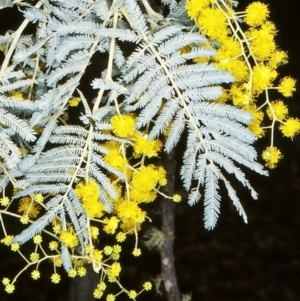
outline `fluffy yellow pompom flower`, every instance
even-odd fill
[[[91,179],[90,179],[88,183],[85,183],[81,182],[76,186],[75,191],[78,197],[85,201],[91,198],[94,199],[98,199],[99,197],[100,191],[99,193],[99,188],[95,180]]]
[[[178,203],[178,201],[179,203],[182,199],[181,195],[177,194],[174,194],[173,197],[173,201]]]
[[[92,239],[97,239],[99,234],[99,228],[94,226],[91,226],[90,229],[90,231]]]
[[[133,252],[131,253],[136,257],[137,257],[141,255],[141,249],[139,248],[134,248]]]
[[[2,283],[5,285],[7,285],[11,282],[10,281],[9,279],[5,277],[5,278],[2,279]]]
[[[226,60],[237,57],[241,55],[243,51],[239,43],[234,38],[230,37],[226,37],[223,41],[222,39],[222,45],[221,43],[220,48],[218,48],[215,59],[218,61]]]
[[[114,277],[118,277],[121,271],[121,266],[119,262],[114,262],[111,266],[111,268],[109,269],[107,269],[107,273],[111,276]]]
[[[144,155],[150,158],[153,157],[158,156],[158,152],[160,152],[162,145],[161,141],[157,139],[153,140],[148,140],[148,136],[146,135],[142,135],[138,133],[135,136],[136,139],[134,147],[134,156],[137,157]]]
[[[93,256],[95,260],[99,262],[102,261],[103,257],[102,251],[98,250],[99,249],[94,249],[93,252]]]
[[[251,43],[250,46],[252,54],[259,60],[263,60],[267,59],[272,56],[272,54],[276,49],[276,45],[274,40],[274,36],[275,32],[273,34],[272,30],[272,26],[270,29],[271,24],[274,24],[270,22],[270,26],[265,26],[259,30],[255,29],[249,31],[249,38]]]
[[[186,2],[186,9],[188,16],[192,19],[196,19],[199,13],[200,8],[198,2],[199,1],[191,0]]]
[[[247,24],[251,26],[255,26],[260,25],[266,20],[269,15],[269,10],[266,4],[264,4],[260,2],[254,2],[247,6],[245,13],[245,17],[244,19]]]
[[[132,186],[139,190],[148,191],[153,190],[157,184],[158,184],[161,179],[165,178],[166,174],[165,170],[161,167],[155,167],[154,165],[151,165],[147,166],[143,166],[137,170],[139,171],[135,173],[134,173],[132,177],[132,181],[131,182]]]
[[[274,68],[276,68],[281,65],[286,64],[288,61],[288,57],[286,52],[277,49],[277,50],[273,52],[271,58],[269,60],[269,65]]]
[[[105,217],[104,221],[106,224],[103,229],[106,233],[110,234],[114,234],[118,226],[119,220],[117,217],[113,216],[110,219],[106,218]]]
[[[61,278],[61,277],[58,273],[54,273],[53,275],[52,273],[51,280],[52,282],[56,284],[60,282]]]
[[[23,101],[24,100],[24,96],[21,92],[13,90],[14,91],[10,91],[9,94],[10,96],[20,101]]]
[[[19,250],[20,246],[19,243],[12,243],[11,246],[11,250],[15,252]]]
[[[37,262],[40,258],[40,257],[39,253],[33,252],[30,254],[30,260],[33,262]]]
[[[116,253],[120,253],[122,251],[122,247],[119,245],[117,244],[113,246],[113,252]]]
[[[99,197],[100,193],[99,188],[95,180],[91,179],[90,179],[88,183],[81,183],[83,182],[78,183],[75,189],[75,192],[77,196],[81,199],[83,203],[83,207],[88,215],[88,216],[92,218],[96,217],[100,217],[102,216],[104,211],[105,211],[105,206],[100,202]]]
[[[230,91],[229,95],[232,100],[234,105],[238,107],[244,108],[249,106],[253,101],[251,94],[248,93],[248,91],[239,85],[237,85],[233,84],[230,90]]]
[[[6,236],[5,238],[1,239],[1,240],[0,242],[6,245],[6,246],[10,246],[12,243],[14,236],[10,235]]]
[[[277,71],[274,70],[268,66],[263,64],[259,64],[253,68],[253,88],[254,92],[259,93],[260,93],[265,89],[271,86],[271,85],[273,81],[277,76]]]
[[[216,67],[225,70],[229,71],[234,77],[236,82],[241,82],[247,80],[249,77],[249,71],[247,66],[243,60],[239,59],[225,59],[218,62],[217,60],[216,65],[215,63]],[[245,99],[247,98],[245,94],[246,93],[243,94]]]
[[[77,272],[76,269],[73,268],[69,270],[68,275],[70,278],[75,278],[77,276]]]
[[[42,241],[42,236],[41,235],[38,235],[34,236],[33,240],[35,244],[40,244]]]
[[[110,255],[112,254],[113,250],[114,249],[110,246],[105,246],[103,252],[104,250],[105,255],[109,256]]]
[[[104,156],[104,160],[111,166],[122,172],[124,172],[125,168],[128,164],[128,162],[126,158],[120,154],[118,150],[114,149],[113,149],[109,151],[109,153]]]
[[[289,118],[282,124],[281,124],[279,128],[285,137],[288,137],[293,138],[296,134],[300,132],[300,122],[298,118]]]
[[[69,100],[69,105],[72,107],[77,107],[81,100],[80,97],[74,97]]]
[[[196,21],[198,21],[198,25],[201,30],[203,34],[207,35],[209,38],[218,40],[221,39],[225,39],[223,38],[227,36],[228,31],[226,18],[222,11],[217,8],[216,9],[212,8],[206,8],[201,11],[201,13]]]
[[[94,298],[97,299],[101,299],[101,298],[103,295],[103,291],[97,288],[96,288],[93,293]]]
[[[147,291],[151,290],[152,286],[151,282],[146,282],[143,284],[143,288]]]
[[[137,223],[141,223],[144,221],[146,214],[145,212],[141,210],[135,202],[130,202],[126,200],[125,200],[118,202],[115,209],[116,209],[118,216],[122,222],[127,223],[133,224]]]
[[[111,119],[110,121],[112,125],[112,129],[115,135],[117,135],[119,137],[124,138],[132,136],[135,130],[135,123],[136,119],[134,115],[130,114],[126,115],[114,115]]]
[[[57,267],[61,267],[63,265],[63,261],[61,257],[59,256],[54,257],[56,258],[52,258],[53,264]]]
[[[284,77],[281,81],[278,87],[278,90],[283,96],[288,97],[292,96],[292,95],[295,90],[295,88],[296,80],[290,77]]]
[[[253,117],[252,121],[248,126],[248,128],[254,133],[256,137],[260,138],[264,136],[264,130],[262,127],[261,123],[264,117],[264,113],[262,111],[258,110],[256,106],[254,105],[248,107],[245,109],[253,115]]]
[[[20,222],[23,224],[28,224],[29,222],[29,217],[26,215],[22,215],[20,218]]]
[[[40,278],[40,272],[38,270],[34,270],[33,272],[32,270],[31,277],[35,280],[36,280]]]
[[[268,107],[266,111],[268,116],[271,120],[275,118],[278,120],[282,120],[285,119],[288,113],[288,110],[286,106],[283,102],[283,101],[278,100],[278,101],[270,103],[270,107]]]
[[[262,154],[262,157],[265,161],[266,162],[265,165],[270,168],[275,168],[279,160],[283,157],[279,149],[273,146],[270,146],[265,149]]]
[[[107,301],[115,301],[115,296],[112,294],[108,294],[106,300]]]
[[[35,195],[34,196],[34,201],[36,201],[38,203],[42,203],[44,200],[44,198],[42,194],[37,194]]]
[[[7,284],[5,288],[5,291],[8,293],[14,293],[12,292],[16,289],[15,288],[14,284]]]
[[[87,271],[85,267],[82,266],[78,268],[77,271],[78,276],[83,277],[86,275]]]
[[[10,199],[8,197],[4,197],[0,199],[0,203],[2,206],[6,206],[10,203]]]
[[[191,19],[196,19],[196,18],[201,11],[205,8],[206,8],[210,5],[215,3],[217,1],[215,0],[190,0],[186,2],[186,8],[188,15]]]
[[[137,294],[135,290],[130,290],[128,293],[128,297],[131,299],[135,299],[137,296]]]
[[[119,232],[116,236],[117,243],[118,242],[122,242],[126,240],[126,234],[123,232]]]
[[[157,167],[153,165],[143,166],[137,170],[138,171],[133,174],[131,182],[130,195],[132,199],[137,202],[149,202],[153,201],[156,197],[157,193],[154,189],[158,184],[163,185],[166,179],[166,174],[165,170],[161,167]]]
[[[107,287],[105,283],[106,282],[101,281],[97,286],[97,289],[102,290],[102,291],[106,290],[106,286]]]
[[[63,231],[60,236],[60,238],[61,242],[65,244],[68,247],[72,248],[77,246],[78,244],[78,240],[77,236],[69,231]]]
[[[62,230],[61,228],[61,224],[54,224],[52,228],[54,233],[56,234],[60,234]]]
[[[36,218],[40,211],[41,207],[37,204],[32,201],[30,197],[24,197],[20,200],[19,205],[18,212],[28,216],[30,218]]]
[[[55,241],[51,241],[49,244],[49,249],[53,251],[54,249],[55,251],[58,247],[58,243]]]

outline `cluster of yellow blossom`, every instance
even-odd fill
[[[25,197],[20,200],[19,205],[18,212],[23,214],[23,216],[27,216],[30,218],[36,218],[40,212],[41,207],[37,204],[34,201],[31,197]]]
[[[141,250],[138,246],[138,237],[137,233],[146,219],[146,212],[140,208],[141,203],[147,203],[155,200],[161,186],[166,185],[166,172],[163,167],[145,163],[145,158],[157,157],[162,147],[161,140],[148,140],[147,132],[136,131],[135,125],[136,117],[132,114],[126,115],[116,115],[111,118],[112,134],[118,136],[117,141],[111,140],[102,144],[107,151],[104,155],[105,162],[120,173],[125,174],[121,179],[112,173],[108,174],[111,184],[115,189],[116,195],[114,199],[110,196],[100,189],[100,184],[94,178],[87,178],[75,184],[74,191],[87,215],[88,221],[88,226],[80,231],[86,231],[88,240],[84,248],[84,253],[78,256],[74,250],[81,242],[78,234],[71,223],[64,224],[58,216],[52,222],[52,231],[46,231],[33,237],[34,250],[27,256],[22,253],[19,244],[15,243],[13,235],[6,235],[0,242],[10,247],[12,251],[18,251],[23,258],[27,258],[27,264],[19,274],[11,281],[5,278],[5,290],[9,293],[13,293],[15,283],[20,274],[28,268],[34,266],[31,276],[34,281],[42,277],[39,268],[40,262],[49,261],[53,263],[53,272],[50,278],[53,284],[61,282],[61,275],[58,269],[63,266],[63,262],[60,245],[61,244],[70,249],[72,266],[67,273],[70,278],[83,277],[86,273],[85,264],[92,264],[94,268],[99,274],[100,281],[94,292],[94,297],[99,300],[105,294],[106,282],[117,283],[121,290],[118,294],[106,294],[106,300],[114,300],[117,295],[124,292],[128,298],[134,300],[140,293],[151,289],[151,283],[147,282],[139,293],[134,290],[127,290],[118,282],[121,271],[120,255],[122,248],[119,244],[103,246],[103,250],[96,248],[95,241],[99,239],[99,232],[115,236],[118,243],[124,242],[128,234],[135,234],[135,245],[132,252],[132,256],[140,256]],[[20,198],[17,210],[22,224],[38,217],[44,205],[44,197],[41,193]],[[113,210],[108,213],[102,201],[102,197],[110,199],[113,205]],[[12,201],[7,197],[0,198],[0,203],[7,210]],[[44,245],[43,236],[46,232],[51,235],[51,240],[48,244],[48,252]],[[180,196],[175,194],[174,201],[180,201]],[[131,157],[127,157],[129,152]]]
[[[88,183],[85,183],[81,182],[76,186],[75,191],[78,197],[82,200],[83,206],[83,207],[88,215],[88,216],[92,218],[97,217],[101,217],[103,214],[105,210],[105,206],[103,204],[99,199],[100,195],[99,187],[96,181],[92,179],[90,179]]]
[[[148,134],[142,135],[139,133],[137,133],[134,138],[137,140],[135,140],[134,149],[134,156],[138,158],[139,157],[143,155],[150,158],[153,157],[157,157],[163,146],[161,141],[157,139],[153,140],[148,140]]]
[[[291,97],[295,89],[296,80],[288,76],[278,80],[278,66],[287,63],[287,54],[278,48],[275,42],[276,29],[274,24],[269,19],[269,9],[267,5],[260,2],[253,2],[247,6],[244,12],[237,12],[234,8],[233,0],[188,0],[185,5],[189,17],[195,21],[200,32],[214,42],[214,46],[204,46],[216,48],[216,55],[211,58],[218,68],[231,72],[235,76],[235,81],[223,94],[219,101],[224,102],[230,100],[236,106],[252,113],[254,118],[248,128],[259,138],[263,137],[266,129],[271,129],[271,143],[262,156],[269,168],[274,168],[282,156],[279,150],[273,146],[275,124],[279,122],[279,129],[283,136],[293,138],[295,134],[300,133],[300,119],[289,117],[287,107],[281,99],[270,100],[269,90],[275,89],[285,97]],[[271,125],[266,126],[265,112],[271,121]],[[262,97],[258,97],[265,92],[265,99],[260,103]],[[195,62],[202,62],[204,58],[198,58]],[[277,151],[270,152],[270,148]]]
[[[26,259],[27,264],[23,269],[12,281],[7,278],[3,278],[2,283],[4,284],[6,293],[13,293],[15,289],[15,284],[21,273],[34,265],[36,266],[31,272],[31,278],[34,280],[40,279],[41,275],[39,268],[41,262],[50,260],[53,264],[54,271],[50,277],[51,282],[55,284],[60,283],[61,279],[61,275],[58,270],[63,264],[63,260],[59,248],[59,242],[60,242],[72,249],[71,255],[72,267],[68,272],[68,276],[71,278],[78,277],[84,277],[87,272],[85,265],[90,264],[93,260],[98,263],[100,275],[100,281],[94,292],[95,299],[100,299],[103,295],[107,285],[105,281],[112,283],[119,283],[118,279],[122,268],[120,262],[118,262],[120,255],[122,249],[120,245],[116,244],[112,246],[107,245],[102,250],[96,249],[93,244],[85,246],[85,253],[79,256],[74,254],[74,249],[78,244],[78,238],[71,227],[65,231],[59,231],[55,228],[59,235],[56,240],[53,240],[48,243],[48,248],[51,253],[42,245],[43,241],[43,236],[40,234],[35,235],[32,240],[35,246],[34,251],[27,256],[20,251],[18,243],[17,250],[21,253],[23,258]],[[120,286],[121,290],[117,295],[123,292],[125,292],[129,298],[133,299],[143,291],[150,290],[152,286],[150,282],[145,282],[141,291],[137,293],[138,292],[132,290],[128,291],[122,286]],[[12,235],[6,235],[0,242],[7,246],[11,246],[15,245]],[[98,238],[99,231],[98,227],[92,226],[90,228],[94,239]],[[139,256],[141,249],[135,248],[133,252],[133,256]],[[114,300],[116,295],[108,294],[106,300]],[[60,223],[57,218],[52,224],[55,226]]]
[[[167,182],[166,177],[166,172],[163,167],[157,167],[151,164],[147,166],[143,166],[136,170],[132,177],[130,184],[131,188],[130,189],[130,194],[132,199],[137,202],[151,202],[156,198],[157,194],[157,190],[155,189],[157,185],[162,186],[166,185]]]
[[[77,246],[78,244],[78,239],[76,235],[76,234],[73,233],[73,229],[72,228],[68,231],[62,231],[60,235],[60,241],[65,245],[70,248],[73,248]]]
[[[85,264],[92,264],[94,268],[99,274],[100,281],[94,292],[94,297],[99,300],[105,294],[106,282],[117,283],[121,290],[118,294],[125,292],[129,299],[135,299],[140,293],[151,289],[151,283],[147,282],[139,293],[134,290],[126,290],[119,282],[119,277],[121,272],[120,255],[122,249],[119,244],[105,246],[101,249],[96,248],[95,241],[99,239],[99,232],[115,235],[117,242],[123,242],[128,234],[135,234],[135,245],[132,252],[132,256],[140,256],[141,250],[138,246],[138,237],[137,233],[146,219],[146,212],[140,208],[140,204],[154,201],[157,196],[160,187],[166,185],[166,171],[160,166],[145,163],[145,158],[157,157],[162,147],[162,143],[158,140],[148,140],[147,134],[136,130],[135,125],[136,117],[132,114],[126,115],[116,115],[111,118],[112,133],[118,137],[118,141],[111,140],[103,144],[107,151],[104,156],[105,162],[114,169],[125,175],[122,179],[113,174],[109,174],[111,185],[115,188],[116,194],[114,200],[110,195],[101,196],[99,183],[93,178],[85,179],[75,184],[74,191],[87,215],[89,221],[87,227],[81,231],[87,231],[88,241],[84,248],[84,253],[79,256],[75,255],[75,249],[81,243],[79,237],[71,224],[64,225],[58,216],[52,222],[52,239],[48,245],[48,253],[43,245],[43,232],[33,237],[34,251],[28,255],[27,265],[23,268],[23,272],[30,266],[35,266],[31,273],[32,280],[40,279],[39,265],[44,261],[49,261],[53,263],[53,272],[50,278],[52,283],[58,283],[62,280],[58,269],[63,266],[63,261],[60,248],[60,243],[70,249],[72,266],[68,273],[69,278],[82,277],[86,274]],[[18,212],[22,223],[26,223],[31,219],[37,218],[43,206],[44,197],[41,193],[21,198],[19,202]],[[21,252],[19,244],[14,242],[12,235],[6,235],[0,242],[10,247],[14,251],[18,251],[25,258],[27,257]],[[19,274],[12,281],[4,280],[6,292],[12,293]],[[113,206],[112,212],[108,212],[102,201],[102,197],[111,199]],[[8,197],[0,198],[0,204],[8,208],[12,202]],[[116,295],[106,294],[106,300],[115,300]],[[175,195],[173,201],[179,201],[181,196]],[[128,154],[134,155],[127,159]]]
[[[135,131],[135,127],[136,117],[132,114],[123,115],[119,114],[120,115],[114,115],[111,119],[111,121],[112,129],[115,135],[122,138],[129,138],[133,135]]]
[[[33,249],[30,253],[22,251],[22,247],[14,236],[9,234],[2,219],[2,214],[18,218],[22,224],[34,223],[37,218],[47,218],[48,205],[57,194],[50,191],[48,195],[34,194],[15,199],[6,197],[5,192],[0,200],[0,205],[6,208],[0,210],[0,218],[4,237],[0,241],[14,252],[18,252],[25,261],[25,265],[13,280],[4,277],[3,282],[6,292],[10,293],[14,292],[16,280],[25,270],[30,270],[31,278],[35,281],[41,277],[40,265],[44,262],[50,262],[53,267],[50,278],[51,282],[55,284],[59,283],[62,277],[59,269],[65,266],[61,248],[69,248],[70,260],[70,267],[67,273],[70,278],[86,276],[86,265],[91,264],[99,276],[100,281],[94,292],[94,298],[99,299],[103,297],[108,301],[113,301],[123,292],[130,299],[135,300],[141,292],[150,290],[152,286],[150,282],[145,282],[141,291],[127,290],[120,284],[119,279],[121,271],[121,245],[130,233],[134,235],[135,244],[131,252],[133,256],[140,256],[141,250],[138,246],[138,232],[141,228],[142,223],[147,220],[147,213],[142,208],[142,204],[152,202],[156,199],[158,194],[164,195],[158,190],[167,183],[166,172],[162,166],[153,164],[153,158],[158,158],[163,146],[162,142],[158,139],[149,139],[149,126],[139,131],[136,127],[137,116],[132,113],[121,113],[118,104],[118,99],[115,98],[116,114],[111,117],[109,128],[104,133],[113,138],[101,144],[99,148],[106,149],[103,153],[96,151],[98,156],[102,156],[105,163],[108,171],[105,175],[116,193],[113,198],[92,175],[91,168],[91,159],[94,149],[87,144],[91,141],[86,141],[85,153],[79,158],[78,169],[67,172],[72,174],[72,179],[68,184],[68,191],[64,194],[59,214],[55,216],[51,222],[47,219],[47,225],[41,232],[34,236],[30,242]],[[36,92],[34,84],[30,88],[8,91],[7,95],[14,101],[34,100]],[[85,102],[84,98],[70,96],[66,105],[66,111],[59,118],[60,122],[66,125],[69,119],[68,110],[79,105],[81,101]],[[64,200],[72,196],[75,200],[74,207],[68,208],[72,213],[64,216],[60,215],[64,209]],[[103,235],[114,235],[117,243],[99,247]],[[119,287],[119,292],[106,294],[106,287],[108,283],[116,283]],[[30,144],[20,147],[20,153],[23,157],[30,152]],[[38,125],[33,128],[38,136],[45,130]],[[177,194],[169,198],[178,203],[182,198]],[[110,212],[103,200],[111,201],[112,205]],[[76,205],[81,207],[87,215],[77,212]],[[41,70],[45,69],[45,64],[41,60],[38,65]],[[91,126],[89,138],[93,136],[91,132],[99,129]],[[76,222],[74,216],[78,217],[80,225]],[[0,46],[0,50],[4,51],[6,46]],[[51,201],[44,204],[44,198]],[[97,99],[93,111],[97,109]],[[11,205],[14,201],[18,206]],[[42,216],[43,210],[47,215]],[[85,169],[85,174],[80,172]],[[46,234],[50,239],[45,239]]]
[[[10,94],[8,95],[15,99],[21,101],[23,101],[25,99],[23,94],[21,92],[14,90],[11,91],[10,90],[8,94]]]
[[[10,283],[10,280],[8,278],[4,278],[2,281],[2,282],[5,286],[5,291],[8,293],[12,293],[15,289],[15,288],[14,284]]]
[[[69,101],[69,105],[72,107],[77,107],[79,104],[81,100],[80,97],[72,97]]]

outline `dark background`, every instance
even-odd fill
[[[191,208],[184,202],[177,206],[175,253],[177,272],[181,293],[191,293],[194,301],[202,300],[221,301],[261,301],[266,300],[279,301],[300,301],[300,223],[299,219],[300,207],[300,162],[299,158],[300,144],[300,137],[296,137],[293,142],[289,139],[278,137],[275,144],[283,151],[284,157],[277,168],[270,171],[269,178],[250,174],[252,184],[259,194],[259,200],[253,201],[246,190],[240,188],[239,195],[248,216],[248,225],[244,224],[229,199],[224,195],[221,205],[221,215],[215,231],[206,231],[203,227],[203,205],[199,204]],[[298,0],[263,1],[268,4],[271,11],[271,18],[275,23],[278,30],[277,43],[281,49],[289,53],[289,65],[280,67],[279,71],[282,76],[287,75],[300,79],[299,39],[300,23],[300,15]],[[11,296],[0,290],[0,301],[17,300],[48,301],[48,300],[67,301],[68,283],[67,276],[60,284],[55,285],[50,282],[48,272],[50,265],[46,265],[43,277],[36,282],[29,278],[29,272],[25,272],[18,280],[15,293]],[[142,282],[155,277],[160,273],[160,265],[158,253],[144,249],[142,257],[133,259],[130,255],[125,255],[126,266],[121,274],[121,279],[131,290],[140,287]],[[1,246],[0,278],[16,274],[23,264],[22,260]],[[10,10],[0,10],[0,29],[2,34],[9,28],[17,28],[20,24]],[[298,81],[297,85],[298,91],[287,102],[291,115],[300,117],[300,86]],[[139,300],[166,300],[153,292],[141,294]],[[159,221],[159,207],[154,206],[149,214],[153,220],[153,226]],[[251,1],[240,1],[240,10]],[[266,146],[258,143],[257,147],[261,150]],[[133,240],[128,242],[128,246],[133,246]],[[128,300],[125,296],[118,300]],[[151,227],[150,223],[145,227]]]

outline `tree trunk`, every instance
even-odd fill
[[[161,256],[161,266],[165,289],[167,294],[168,301],[181,301],[176,275],[173,248],[175,229],[174,221],[175,217],[175,205],[173,201],[168,199],[161,199],[162,213],[162,230],[165,236],[164,243],[162,247],[160,252]],[[167,154],[165,153],[163,156],[163,165],[167,172],[167,185],[164,187],[163,192],[168,195],[172,196],[175,192],[175,181],[176,163],[175,152],[174,150]]]

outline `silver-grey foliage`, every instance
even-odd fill
[[[205,227],[212,230],[217,221],[220,206],[219,181],[223,182],[232,201],[246,222],[246,216],[233,187],[225,174],[233,174],[256,197],[255,192],[239,167],[245,166],[261,174],[266,174],[256,160],[256,152],[251,145],[256,137],[246,128],[252,119],[250,114],[231,106],[214,102],[222,94],[221,85],[235,80],[229,73],[219,70],[211,63],[195,64],[193,58],[214,56],[214,51],[205,47],[206,38],[192,30],[184,10],[184,2],[164,1],[170,8],[170,15],[164,18],[156,14],[143,14],[136,0],[117,0],[113,1],[99,0],[79,0],[57,1],[45,0],[33,6],[22,1],[24,16],[29,21],[38,25],[36,35],[18,36],[7,35],[0,37],[0,43],[14,49],[11,63],[4,62],[0,74],[0,155],[3,160],[3,170],[0,174],[0,187],[2,191],[10,181],[7,171],[13,179],[15,185],[23,188],[14,198],[39,193],[52,193],[56,195],[46,204],[47,212],[22,233],[15,238],[16,242],[24,243],[42,230],[58,215],[62,220],[63,228],[70,220],[79,236],[81,246],[87,242],[86,231],[80,231],[86,227],[86,214],[74,191],[74,185],[86,174],[97,180],[100,189],[112,198],[116,198],[116,193],[106,175],[109,171],[121,179],[127,176],[109,166],[102,158],[106,151],[103,145],[106,141],[119,139],[107,133],[110,128],[109,117],[116,113],[113,103],[117,97],[122,111],[137,113],[137,128],[150,127],[149,138],[158,138],[167,128],[169,132],[165,142],[165,151],[169,152],[178,145],[179,139],[187,139],[181,170],[183,185],[189,193],[188,201],[191,206],[199,201],[204,193]],[[106,91],[105,95],[93,105],[77,88],[95,53],[109,53],[112,39],[117,42],[114,48],[112,70],[105,70],[91,82],[93,89]],[[69,100],[76,92],[81,96],[85,110],[81,117],[82,125],[64,125],[59,122]],[[26,91],[30,98],[19,102],[7,93],[16,89]],[[71,266],[67,249],[63,249],[64,263],[67,271]],[[112,204],[104,193],[100,201],[104,203],[109,212],[112,208]],[[132,46],[131,54],[124,53],[123,41]],[[33,127],[43,129],[41,136],[34,135]],[[84,164],[88,155],[90,164]],[[190,51],[182,51],[186,46]],[[23,149],[21,158],[19,148]]]

